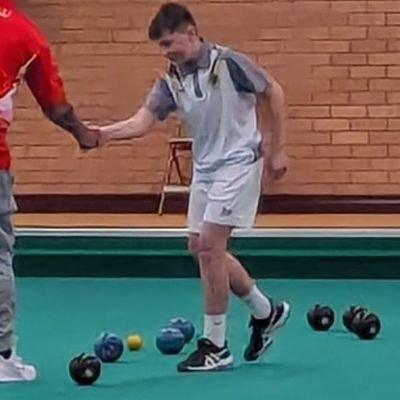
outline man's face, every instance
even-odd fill
[[[196,36],[196,32],[194,26],[189,26],[179,31],[172,33],[166,31],[158,41],[159,46],[162,50],[164,56],[174,63],[179,65],[184,63],[194,56],[194,52],[195,50],[194,45]]]

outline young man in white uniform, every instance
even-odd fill
[[[230,291],[243,300],[251,312],[250,325],[253,331],[243,357],[248,361],[255,361],[272,342],[271,335],[274,330],[283,325],[289,314],[289,305],[285,302],[275,304],[259,290],[239,261],[227,251],[227,244],[233,228],[251,227],[254,222],[261,190],[265,153],[269,154],[267,171],[275,178],[283,177],[288,167],[284,150],[284,96],[277,82],[241,53],[203,40],[198,34],[195,21],[187,8],[177,3],[167,3],[162,6],[148,28],[150,40],[157,42],[171,63],[168,72],[155,83],[144,104],[132,117],[127,120],[100,128],[103,142],[141,137],[148,131],[156,120],[163,120],[172,112],[176,112],[187,127],[188,133],[193,139],[193,160],[194,170],[188,211],[189,249],[198,261],[204,288],[205,311],[203,336],[198,342],[198,348],[178,365],[178,371],[197,371],[225,369],[233,365],[233,357],[227,346],[226,333],[226,316]],[[268,148],[258,126],[256,108],[258,100],[263,100],[271,116],[271,138]]]

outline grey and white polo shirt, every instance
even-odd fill
[[[188,133],[193,139],[193,152],[194,172],[198,174],[211,175],[230,165],[249,164],[253,161],[261,140],[261,133],[257,124],[256,105],[256,95],[265,92],[271,83],[270,77],[258,66],[242,53],[229,48],[203,41],[201,45],[199,56],[196,60],[179,67],[172,66],[165,76],[156,81],[146,100],[146,104],[150,111],[154,113],[159,120],[163,120],[172,112],[176,112],[177,116],[185,123]]]

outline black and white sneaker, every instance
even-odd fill
[[[255,361],[272,345],[273,341],[271,336],[275,331],[286,323],[290,313],[290,307],[288,303],[284,302],[275,305],[271,314],[271,316],[265,319],[257,319],[252,316],[249,325],[252,329],[252,331],[249,343],[244,353],[244,357],[246,361]]]
[[[233,366],[233,357],[227,346],[220,348],[218,347],[207,338],[200,338],[198,341],[196,350],[189,355],[187,359],[178,364],[177,368],[179,372],[190,372],[213,371],[229,369]]]

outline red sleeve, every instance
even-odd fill
[[[56,63],[53,59],[49,46],[39,31],[35,29],[32,29],[29,36],[25,39],[29,40],[29,46],[34,56],[33,61],[29,64],[25,73],[25,79],[36,100],[43,109],[60,104],[65,102],[65,93],[62,79],[59,75]]]

